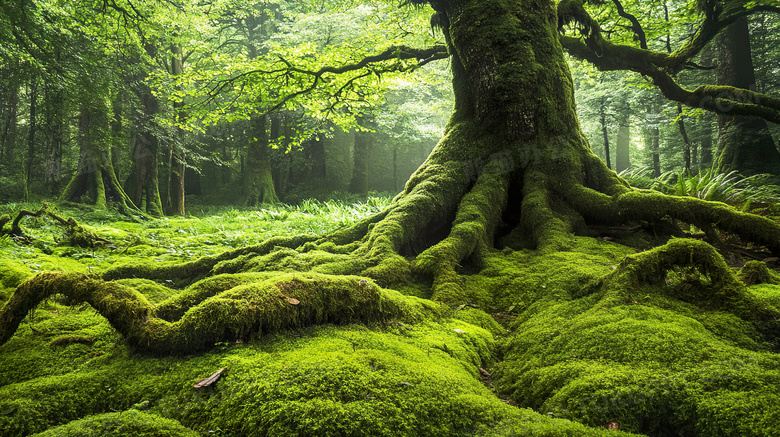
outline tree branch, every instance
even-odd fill
[[[582,38],[560,35],[559,39],[563,47],[574,57],[589,61],[601,71],[627,70],[636,72],[650,78],[666,98],[692,107],[701,108],[721,114],[755,116],[761,117],[773,123],[780,123],[780,99],[752,91],[733,87],[713,86],[702,86],[692,91],[684,89],[671,76],[684,68],[693,65],[691,59],[722,29],[731,24],[739,18],[753,13],[779,9],[771,6],[758,6],[748,9],[743,7],[733,8],[725,13],[713,9],[706,16],[700,28],[690,40],[680,48],[669,54],[621,44],[615,44],[603,38],[596,22],[583,7],[583,0],[565,0],[560,3],[565,6],[562,12],[559,7],[559,24],[562,26],[571,22],[576,22],[581,25]]]
[[[629,20],[632,24],[631,28],[640,44],[640,47],[645,50],[648,49],[646,38],[646,35],[640,23],[636,17],[632,14],[626,12],[623,6],[619,0],[613,0],[614,5],[615,4],[617,11],[620,16]]]
[[[311,84],[302,89],[287,95],[260,115],[266,115],[281,108],[293,99],[312,91],[323,81],[323,77],[327,74],[333,74],[338,75],[363,69],[373,64],[394,60],[399,61],[416,59],[417,63],[410,66],[395,64],[385,68],[373,69],[367,74],[362,75],[361,77],[376,73],[396,72],[412,70],[435,60],[444,59],[449,56],[446,47],[439,45],[423,49],[418,49],[401,46],[393,46],[376,55],[368,56],[355,63],[338,66],[329,66],[323,67],[318,70],[309,70],[296,67],[280,56],[280,62],[284,64],[284,68],[269,70],[258,69],[245,72],[228,79],[220,81],[210,89],[208,97],[197,105],[207,104],[215,100],[218,95],[228,87],[253,75],[274,75],[290,77],[294,74],[298,74],[311,77]],[[336,93],[342,92],[344,87]]]

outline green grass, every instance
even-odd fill
[[[8,237],[0,237],[0,259],[13,260],[27,268],[32,273],[44,270],[98,271],[118,263],[130,261],[153,262],[186,261],[240,247],[256,244],[274,236],[302,234],[321,235],[350,225],[385,208],[391,201],[390,196],[374,197],[355,203],[337,200],[323,201],[307,200],[298,205],[268,205],[252,208],[193,206],[187,218],[170,217],[134,222],[117,213],[86,208],[62,207],[55,211],[62,217],[73,217],[112,244],[104,248],[86,249],[59,245],[63,231],[53,220],[46,218],[26,218],[21,221],[22,228],[36,241],[33,245],[18,245]],[[0,215],[8,214],[13,217],[22,209],[36,211],[40,204],[13,203],[0,206]]]

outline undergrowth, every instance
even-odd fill
[[[767,174],[761,174],[745,177],[734,171],[727,173],[717,173],[708,168],[696,174],[689,174],[685,171],[672,171],[666,172],[655,178],[652,177],[652,168],[630,168],[618,174],[633,187],[656,190],[669,195],[695,197],[703,200],[723,202],[747,211],[753,207],[766,207],[776,205],[780,199],[780,193],[778,186],[774,184],[774,176]],[[773,213],[778,214],[780,210],[774,209]]]

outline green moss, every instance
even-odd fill
[[[123,412],[99,414],[80,419],[35,435],[39,437],[58,437],[62,436],[75,437],[101,437],[107,435],[121,437],[140,437],[144,436],[155,437],[195,437],[199,434],[183,426],[174,420],[166,419],[157,415],[134,410],[129,410]]]
[[[481,310],[468,307],[465,307],[458,309],[454,312],[453,317],[471,324],[480,327],[489,331],[495,335],[505,333],[506,331],[493,317]]]
[[[741,281],[747,285],[764,284],[780,284],[780,277],[777,273],[770,271],[766,264],[762,262],[753,260],[754,261],[748,261],[740,270],[738,276]]]
[[[0,285],[7,288],[15,288],[31,275],[29,268],[25,267],[14,261],[5,259],[0,259]]]
[[[771,306],[780,312],[780,287],[773,284],[759,284],[748,287],[748,291],[754,296],[766,304]]]
[[[467,323],[452,320],[441,323],[393,324],[383,331],[372,331],[356,325],[342,327],[322,326],[299,330],[295,334],[275,335],[241,345],[226,345],[210,353],[183,358],[154,358],[130,354],[119,348],[66,374],[0,386],[0,433],[5,436],[26,435],[54,427],[46,435],[59,435],[79,429],[145,433],[152,435],[178,435],[190,429],[202,434],[217,430],[229,435],[451,435],[464,434],[497,435],[513,430],[522,434],[545,430],[540,435],[602,435],[600,431],[564,421],[554,421],[527,410],[519,410],[500,401],[477,378],[479,366],[488,366],[493,359],[494,342],[489,332]],[[210,392],[195,391],[191,385],[222,367],[229,369]],[[128,409],[134,405],[144,406],[146,413]],[[103,414],[111,409],[124,412]]]
[[[513,325],[515,335],[507,340],[505,360],[494,374],[500,390],[519,403],[551,414],[595,426],[614,421],[621,423],[621,429],[655,435],[771,435],[770,419],[777,414],[774,409],[754,415],[746,414],[749,410],[765,411],[759,406],[773,396],[780,377],[774,347],[777,313],[742,289],[735,276],[710,246],[693,240],[673,240],[669,244],[647,252],[627,257],[612,273],[585,286],[585,292],[557,301],[540,300],[529,306]],[[741,399],[738,405],[726,405],[723,392],[732,392],[731,399]],[[735,393],[749,393],[756,395],[740,397]],[[740,419],[728,424],[727,417]],[[746,429],[753,429],[749,434],[740,433]]]

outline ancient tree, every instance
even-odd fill
[[[684,67],[717,32],[738,18],[765,6],[746,8],[734,1],[723,6],[706,3],[701,30],[684,46],[671,54],[612,44],[604,38],[580,0],[439,0],[430,2],[435,12],[432,22],[443,32],[452,69],[456,105],[441,141],[386,210],[346,229],[324,236],[277,237],[261,244],[182,264],[116,266],[98,276],[56,272],[42,273],[21,284],[0,314],[0,341],[8,341],[29,310],[54,292],[93,305],[134,348],[152,354],[186,353],[212,347],[215,342],[247,338],[282,328],[323,323],[369,322],[388,319],[414,321],[448,313],[455,306],[494,299],[478,294],[487,289],[469,280],[470,274],[509,263],[511,273],[523,276],[544,261],[556,266],[569,252],[583,253],[596,247],[581,236],[598,236],[600,231],[629,224],[663,233],[685,236],[677,225],[690,224],[704,231],[709,242],[717,245],[722,235],[733,235],[776,254],[780,251],[780,224],[721,204],[632,189],[592,153],[580,130],[576,115],[572,80],[563,54],[565,48],[605,69],[636,70],[652,78],[668,98],[718,112],[724,105],[721,85],[685,91],[672,80],[672,72]],[[673,296],[704,308],[725,311],[751,327],[757,341],[776,345],[779,313],[753,299],[710,243],[678,237],[653,250],[616,260],[609,273],[600,278],[583,276],[549,289],[544,284],[516,291],[532,297],[523,320],[543,324],[533,316],[566,317],[547,309],[565,293],[588,310],[612,311],[614,307],[637,305],[655,295]],[[444,55],[442,48],[422,49],[395,47],[354,64],[309,71],[290,64],[283,74],[300,74],[316,83],[327,74],[342,74],[369,68],[408,68],[408,61],[423,63]],[[522,382],[534,360],[502,367],[502,389],[518,400],[544,409],[557,392],[530,395]],[[195,284],[159,306],[150,305],[134,288],[114,280],[126,278],[143,278]],[[749,96],[748,100],[728,102],[733,114],[759,115],[771,121],[780,121],[780,100],[751,91],[728,88],[730,95]],[[427,289],[430,299],[404,297],[391,289],[402,289],[414,283]],[[508,351],[507,358],[553,344],[539,341]],[[580,35],[561,35],[561,28],[574,22]],[[563,402],[570,417],[577,417],[579,406]],[[635,429],[654,430],[637,421]],[[561,341],[583,340],[574,334]],[[610,246],[613,253],[629,250]],[[596,346],[581,353],[597,353]]]

